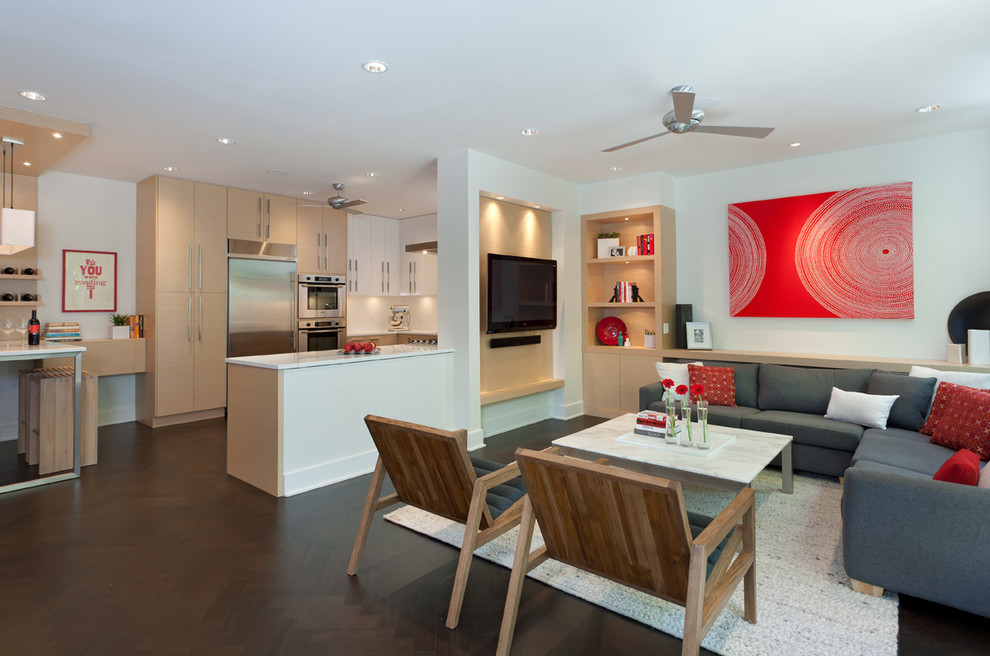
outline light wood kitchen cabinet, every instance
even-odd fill
[[[297,258],[297,272],[302,273],[347,274],[347,216],[345,211],[328,208],[298,206],[296,214]]]
[[[399,295],[401,291],[401,271],[399,255],[399,221],[392,219],[362,215],[349,215],[347,224],[348,262],[348,291],[353,294],[362,295]]]
[[[227,193],[227,238],[292,244],[296,242],[296,205],[299,201],[293,198],[240,189],[228,188]]]
[[[226,330],[226,243],[229,191],[224,187],[162,177],[153,177],[139,183],[137,209],[137,312],[144,315],[147,350],[147,371],[138,381],[136,405],[138,420],[153,427],[223,415],[226,398],[225,382]]]
[[[437,253],[424,253],[420,251],[407,252],[407,245],[435,242],[437,238],[437,220],[435,214],[400,220],[400,266],[401,270],[400,291],[401,295],[437,295]]]

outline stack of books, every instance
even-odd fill
[[[78,322],[48,322],[45,326],[44,332],[42,336],[46,341],[81,341],[81,335]]]
[[[144,316],[143,315],[130,315],[128,318],[128,325],[130,328],[130,339],[143,338],[144,336]]]
[[[636,434],[664,439],[666,431],[666,414],[656,411],[647,410],[637,413],[636,426],[633,432]],[[675,433],[679,432],[681,426],[675,424]]]
[[[639,255],[651,255],[655,254],[654,240],[654,236],[653,232],[648,234],[640,235],[636,238],[637,251]]]

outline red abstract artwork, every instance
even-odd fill
[[[773,317],[823,317],[893,319],[908,319],[914,317],[912,210],[912,182],[728,205],[730,316]]]

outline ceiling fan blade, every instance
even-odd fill
[[[646,137],[633,141],[602,150],[601,152],[612,152],[631,146],[666,135],[669,132],[665,131],[663,132]]]
[[[335,209],[344,209],[359,205],[367,204],[367,201],[359,199],[355,199],[353,200],[348,200],[344,202],[332,204]]]
[[[701,132],[715,134],[765,139],[775,128],[748,127],[724,126],[702,125],[696,128],[693,132]]]
[[[695,93],[692,91],[683,90],[679,87],[671,91],[673,98],[675,120],[679,123],[688,124],[691,122],[695,98]],[[685,88],[690,89],[690,87]]]
[[[297,204],[299,203],[292,205],[295,207],[312,207],[321,208],[326,206],[324,205],[304,204]]]

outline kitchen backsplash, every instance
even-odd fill
[[[366,296],[352,295],[347,297],[347,307],[346,316],[348,333],[357,334],[384,333],[388,332],[388,319],[390,315],[390,306],[395,305],[409,306],[410,312],[410,328],[408,332],[433,334],[438,331],[437,296]]]

